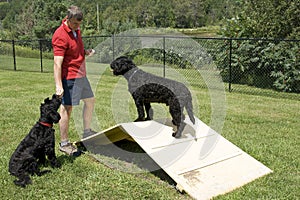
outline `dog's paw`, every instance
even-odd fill
[[[14,180],[14,184],[21,187],[25,188],[26,186],[27,185],[32,183],[31,179],[29,178],[31,177],[25,177],[25,179],[23,180],[18,179],[20,180]]]
[[[145,121],[145,118],[138,118],[133,122],[136,122]]]
[[[181,133],[178,133],[178,131],[175,132],[171,135],[176,138],[180,138],[181,137]]]
[[[51,162],[51,166],[54,168],[60,168],[61,167],[61,163],[56,160],[57,161]]]
[[[23,182],[25,181],[15,180],[14,179],[14,184],[21,187],[25,188],[26,186],[27,185]]]

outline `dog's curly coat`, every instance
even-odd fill
[[[39,166],[41,164],[45,165],[46,161],[46,154],[51,166],[57,168],[61,166],[56,157],[55,152],[55,137],[54,133],[55,131],[52,127],[54,123],[58,123],[60,119],[60,115],[57,111],[61,104],[61,100],[58,96],[54,94],[51,99],[48,98],[44,100],[44,102],[40,107],[40,117],[39,121],[35,124],[28,134],[21,142],[18,146],[14,153],[13,153],[9,163],[9,170],[10,174],[15,176],[18,178],[13,182],[19,186],[24,187],[32,182],[29,175],[33,175],[35,174],[40,176],[50,170],[40,171]]]
[[[169,111],[172,117],[173,124],[177,126],[177,131],[171,135],[179,139],[185,126],[184,119],[183,109],[186,108],[187,112],[192,123],[195,123],[195,119],[193,115],[193,110],[191,93],[185,85],[176,81],[160,77],[146,72],[136,67],[132,60],[125,56],[121,56],[113,61],[110,65],[114,75],[123,75],[128,82],[128,89],[132,96],[135,102],[137,109],[138,117],[135,121],[151,120],[150,111],[151,106],[150,104],[151,102],[164,103],[169,107]],[[144,106],[146,111],[147,116],[145,119]]]

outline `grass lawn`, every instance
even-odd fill
[[[19,143],[39,118],[39,106],[43,99],[51,96],[54,91],[54,84],[51,61],[45,61],[44,73],[24,70],[17,71],[7,70],[0,70],[0,111],[2,115],[0,119],[0,129],[1,133],[0,140],[0,183],[1,187],[0,194],[0,199],[122,199],[191,199],[187,194],[180,194],[169,183],[153,173],[148,172],[142,173],[130,173],[108,167],[102,163],[96,161],[88,155],[83,155],[75,159],[66,156],[58,151],[59,134],[58,125],[53,126],[57,130],[56,139],[57,143],[56,148],[58,158],[62,164],[61,169],[51,169],[52,172],[40,177],[32,176],[33,184],[24,189],[17,187],[13,184],[14,177],[8,174],[8,163],[11,155]],[[227,113],[222,133],[224,137],[267,166],[274,171],[272,174],[265,176],[227,194],[216,197],[215,199],[300,199],[299,187],[300,183],[300,160],[299,156],[300,142],[300,127],[299,123],[300,105],[300,94],[286,94],[282,99],[282,94],[277,96],[260,95],[265,92],[260,90],[257,95],[237,92],[226,93],[226,103]],[[99,131],[112,126],[116,124],[115,114],[112,108],[114,104],[113,97],[116,85],[120,79],[111,75],[107,65],[91,64],[87,66],[94,69],[88,74],[91,81],[97,83],[93,85],[97,101],[95,110],[98,123],[93,124]],[[192,85],[193,94],[200,100],[197,104],[196,114],[202,121],[209,123],[211,110],[209,96],[206,89]],[[81,125],[77,123],[77,113],[74,109],[74,115],[70,125],[70,137],[72,141],[81,139],[77,131]],[[128,122],[135,118],[134,106],[131,101]],[[19,58],[17,62],[24,63],[24,69],[27,62]],[[92,71],[101,71],[101,78]],[[160,105],[157,110],[165,110]]]

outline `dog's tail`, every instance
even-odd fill
[[[192,123],[195,124],[195,119],[193,113],[193,108],[192,101],[190,98],[187,102],[186,106],[185,107],[187,111],[189,117]]]

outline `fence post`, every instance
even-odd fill
[[[229,42],[230,40],[230,44],[229,59],[229,92],[233,91],[232,90],[231,88],[232,78],[232,40],[230,37]]]
[[[163,77],[165,77],[165,72],[166,68],[165,70],[166,58],[165,41],[165,35],[163,38]]]
[[[16,60],[15,47],[15,42],[16,41],[12,40],[12,45],[13,53],[14,67],[15,72],[16,70]]]
[[[40,56],[40,62],[41,72],[43,72],[43,67],[42,54],[42,43],[41,39],[38,40],[39,42]]]

